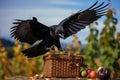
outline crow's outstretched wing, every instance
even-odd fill
[[[86,28],[84,27],[88,25],[99,18],[105,14],[108,8],[107,7],[109,4],[104,5],[104,2],[99,5],[97,5],[98,1],[97,2],[92,5],[92,6],[87,9],[83,11],[79,11],[76,13],[65,19],[58,24],[61,26],[63,26],[64,30],[64,38],[66,38],[71,35],[76,33],[80,30]]]
[[[11,37],[13,37],[21,41],[22,42],[26,42],[30,44],[33,44],[36,40],[41,39],[43,39],[44,35],[45,37],[47,33],[48,35],[49,30],[50,29],[46,26],[38,22],[36,18],[34,16],[32,20],[15,20],[18,21],[13,23],[13,24],[17,24],[15,26],[11,28]]]

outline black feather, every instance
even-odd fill
[[[97,0],[92,6],[87,9],[88,10],[94,7],[98,2]]]

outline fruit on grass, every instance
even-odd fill
[[[107,68],[101,68],[98,72],[98,76],[100,79],[101,80],[109,80],[110,76],[110,70]]]
[[[81,75],[82,77],[86,77],[87,75],[87,74],[86,70],[82,70],[84,71],[81,71]]]
[[[89,74],[89,77],[93,79],[96,78],[97,74],[96,71],[92,70]]]

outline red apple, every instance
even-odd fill
[[[87,74],[89,74],[92,70],[93,69],[87,69]]]
[[[96,71],[92,70],[89,74],[89,77],[93,79],[96,78],[97,74]]]

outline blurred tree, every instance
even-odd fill
[[[73,37],[73,41],[72,39],[73,43],[73,49],[74,47],[73,52],[74,50],[74,55],[81,55],[81,43],[76,35],[74,33]]]
[[[104,22],[105,26],[102,31],[101,33],[99,43],[100,41],[100,52],[99,50],[100,56],[100,61],[105,63],[102,63],[102,66],[107,67],[109,67],[111,69],[112,73],[116,73],[119,69],[120,71],[120,64],[119,66],[118,61],[120,58],[120,45],[119,41],[120,43],[119,34],[120,34],[119,32],[116,36],[116,26],[118,22],[118,21],[113,15],[114,13],[115,15],[115,13],[114,9],[109,9],[107,14],[106,15],[106,20]]]
[[[88,42],[85,46],[83,51],[85,55],[85,59],[88,66],[94,69],[98,68],[97,67],[97,66],[94,59],[98,53],[99,48],[98,43],[98,32],[99,32],[96,28],[95,29],[93,25],[96,24],[97,26],[97,22],[94,22],[94,23],[90,25],[90,33],[86,39]]]
[[[97,56],[95,55],[99,56],[99,57],[101,64],[101,66],[110,68],[112,73],[115,74],[119,75],[120,77],[120,74],[115,73],[119,71],[120,71],[120,63],[119,65],[120,61],[119,62],[120,58],[120,34],[119,32],[116,36],[116,26],[118,22],[116,18],[112,15],[115,13],[114,9],[109,9],[106,15],[106,20],[105,18],[104,25],[105,25],[101,32],[100,37],[101,38],[97,38],[99,37],[98,33],[99,35],[99,31],[93,26],[95,24],[91,25],[90,26],[90,34],[86,39],[88,42],[85,47],[84,50],[85,57],[86,63],[87,63],[89,67],[96,69],[98,67],[96,66],[100,66],[100,65],[96,65],[94,58]]]
[[[2,43],[1,41],[0,44],[0,80],[3,80],[12,75],[12,69],[11,60],[9,60],[7,56],[7,52]]]

